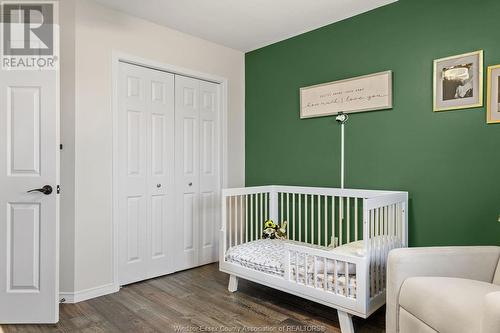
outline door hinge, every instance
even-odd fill
[[[56,189],[56,193],[59,194],[60,194],[60,185],[57,185]]]

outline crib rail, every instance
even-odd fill
[[[407,246],[407,193],[396,193],[382,197],[369,199],[364,214],[364,234],[369,235],[365,239],[365,247],[370,258],[369,263],[369,271],[370,279],[368,280],[371,299],[381,295],[385,292],[386,286],[386,264],[389,251],[395,248],[403,247]]]
[[[285,269],[284,278],[289,282],[311,288],[318,289],[331,294],[350,299],[355,299],[362,298],[365,293],[365,276],[366,264],[362,257],[356,257],[346,256],[319,248],[318,249],[294,244],[285,244]]]
[[[224,251],[233,246],[261,238],[264,223],[268,218],[277,223],[288,222],[288,230],[287,235],[288,239],[315,245],[333,247],[367,238],[362,235],[376,236],[393,234],[401,240],[402,245],[406,245],[406,221],[403,211],[407,196],[405,192],[378,191],[286,186],[264,186],[223,190],[222,209],[224,240]],[[389,219],[389,214],[397,215],[397,217]],[[388,216],[379,222],[379,216]],[[363,217],[374,215],[368,220]],[[366,229],[368,222],[372,224]]]

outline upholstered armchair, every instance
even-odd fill
[[[391,333],[493,333],[500,333],[500,247],[485,247],[459,247],[413,248],[396,249],[390,252],[388,260],[387,285],[386,332]]]

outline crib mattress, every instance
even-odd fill
[[[285,243],[291,243],[318,248],[323,248],[318,246],[286,240],[268,239],[262,239],[231,247],[226,253],[226,261],[237,264],[250,269],[282,277],[284,276],[285,249]],[[322,288],[325,283],[325,268],[317,269],[316,274],[314,274],[313,258],[309,256],[306,264],[304,253],[296,256],[292,256],[290,270],[291,280],[301,283],[314,286],[314,278],[316,275],[316,286]],[[346,282],[345,265],[340,263],[337,267],[337,280],[335,277],[333,266],[327,264],[326,277],[327,290],[332,291],[336,289],[335,293],[339,294],[346,295]],[[348,286],[347,295],[354,298],[356,287],[355,265],[349,263],[348,270]],[[346,245],[331,250],[347,254],[362,256],[362,244],[351,244]]]

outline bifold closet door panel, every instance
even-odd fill
[[[176,147],[177,211],[179,222],[177,231],[178,237],[177,248],[179,252],[176,269],[181,270],[216,261],[217,257],[217,234],[220,202],[219,127],[219,85],[212,83],[182,76],[175,76],[176,104],[175,108],[176,118]]]
[[[182,270],[198,265],[199,219],[199,126],[199,80],[176,75],[175,83],[176,155],[176,162],[177,214],[179,222],[177,226],[177,243],[176,270]]]
[[[217,244],[220,216],[220,183],[221,185],[219,160],[220,153],[219,122],[219,89],[220,85],[204,81],[200,81],[200,139],[199,143],[200,149],[200,171],[199,175],[200,189],[200,234],[199,265],[207,264],[218,260],[218,242]]]
[[[147,264],[147,255],[145,245],[147,238],[147,190],[146,186],[147,176],[147,167],[146,163],[147,153],[146,124],[147,120],[146,99],[147,80],[142,68],[120,63],[118,127],[119,135],[119,195],[119,208],[118,212],[120,225],[119,231],[120,247],[120,283],[125,284],[146,278]]]
[[[174,160],[175,148],[175,128],[174,75],[169,73],[149,69],[149,83],[151,91],[149,108],[151,112],[148,138],[151,142],[148,146],[149,177],[148,182],[150,205],[150,236],[147,243],[149,264],[148,271],[148,278],[167,274],[173,272],[174,268],[173,261],[175,254],[174,244],[175,240],[174,228],[176,223],[175,214],[175,165]]]
[[[119,161],[118,204],[120,256],[119,261],[120,284],[125,284],[172,272],[173,242],[172,228],[175,222],[174,203],[174,75],[124,63],[120,63],[118,119],[118,155]]]

